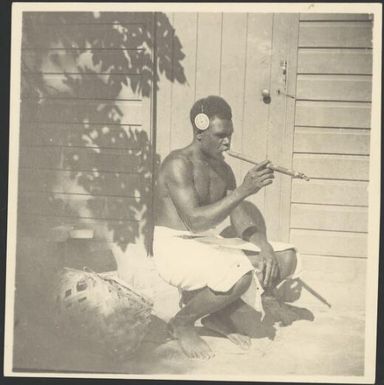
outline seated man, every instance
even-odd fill
[[[269,161],[264,161],[250,169],[240,186],[236,187],[234,175],[229,165],[225,162],[223,153],[229,149],[233,130],[231,108],[223,98],[210,96],[196,102],[191,109],[190,116],[193,128],[193,141],[187,147],[173,151],[164,160],[160,169],[157,188],[157,199],[154,242],[154,259],[160,275],[169,283],[183,292],[184,305],[169,322],[169,328],[186,355],[191,358],[208,359],[214,354],[208,345],[197,333],[194,324],[200,317],[203,325],[225,335],[233,342],[246,349],[250,343],[250,338],[237,332],[228,321],[230,313],[246,303],[239,298],[246,298],[252,287],[255,294],[255,309],[262,311],[261,294],[266,295],[280,282],[293,273],[296,267],[296,258],[294,248],[276,252],[268,241],[264,219],[258,209],[250,210],[245,199],[273,182],[274,174],[267,166]],[[229,216],[240,242],[239,248],[215,244],[214,228]],[[241,242],[250,250],[249,245],[254,246],[254,253],[244,253],[241,249]]]

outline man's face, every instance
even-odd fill
[[[223,159],[223,152],[229,150],[231,142],[231,138],[233,131],[233,127],[232,120],[220,119],[222,118],[214,117],[210,119],[210,125],[208,129],[201,134],[200,141],[204,153],[213,158]]]

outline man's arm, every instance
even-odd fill
[[[256,192],[266,185],[272,183],[273,174],[266,166],[268,162],[263,162],[251,169],[240,186],[236,188],[229,194],[217,202],[207,205],[201,206],[197,192],[193,182],[193,164],[186,158],[180,156],[169,159],[165,165],[166,183],[167,187],[172,200],[183,222],[187,228],[193,232],[205,231],[215,226],[227,217],[237,205],[241,202],[248,196]]]
[[[264,272],[264,286],[268,287],[277,276],[279,272],[276,258],[272,247],[268,241],[265,221],[263,215],[257,207],[251,203],[246,201],[244,201],[232,210],[230,217],[232,226],[239,237],[256,245],[260,248],[261,268]],[[236,182],[232,170],[229,170],[229,185],[230,189],[236,188]]]

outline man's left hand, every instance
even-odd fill
[[[267,245],[262,247],[259,255],[260,259],[259,267],[263,273],[263,281],[262,283],[265,288],[270,288],[277,279],[279,274],[279,268],[276,256],[271,245]]]
[[[260,251],[256,258],[259,271],[262,275],[262,279],[259,277],[261,285],[265,288],[271,288],[278,278],[280,273],[277,258],[274,251],[272,246],[268,241],[265,234],[260,232],[255,232],[250,236],[249,241],[259,247]]]

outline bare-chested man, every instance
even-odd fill
[[[291,249],[282,253],[275,252],[267,239],[265,223],[261,214],[257,209],[249,210],[244,200],[251,195],[255,194],[273,182],[274,174],[267,166],[267,160],[250,169],[241,183],[237,188],[233,172],[224,159],[223,153],[229,149],[233,132],[231,108],[224,99],[216,96],[210,96],[199,100],[192,107],[190,117],[193,128],[193,142],[186,147],[172,152],[164,159],[159,173],[158,184],[154,247],[154,256],[160,274],[166,281],[182,290],[185,304],[169,322],[170,330],[187,356],[191,358],[207,359],[215,355],[210,347],[198,334],[194,326],[195,322],[200,318],[203,325],[225,335],[233,342],[243,348],[250,347],[250,338],[233,330],[227,316],[234,304],[241,304],[240,299],[249,288],[255,276],[255,266],[258,272],[256,279],[266,293],[294,271],[296,264],[295,252]],[[238,237],[259,247],[260,252],[247,256],[240,250],[222,248],[209,244],[199,243],[198,234],[212,229],[229,216]]]

